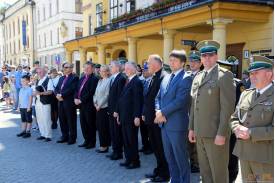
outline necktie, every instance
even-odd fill
[[[68,79],[68,76],[65,76],[65,80],[64,78],[63,82],[61,86],[61,90],[63,90],[64,85],[65,85]]]
[[[176,74],[172,73],[169,80],[166,90],[166,92],[169,88],[172,81],[175,76],[175,75]]]
[[[125,83],[125,87],[128,85],[129,81],[129,79],[127,79]]]
[[[204,75],[203,75],[202,79],[203,81],[206,77],[208,73],[207,71],[204,71]]]
[[[261,95],[259,91],[257,91],[256,94],[256,99],[260,97],[260,95]]]
[[[114,77],[113,75],[111,78],[110,84],[110,88],[112,86],[115,78]]]
[[[81,86],[78,92],[78,99],[79,99],[83,88],[88,79],[88,75],[85,75],[85,77],[81,84]]]

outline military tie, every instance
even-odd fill
[[[207,71],[204,71],[204,74],[202,78],[202,81],[205,79],[208,73]]]
[[[260,95],[261,95],[259,91],[256,91],[256,99],[260,97]]]

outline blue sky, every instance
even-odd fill
[[[10,4],[10,5],[17,1],[18,0],[0,0],[0,8],[4,6],[6,5],[4,4]]]

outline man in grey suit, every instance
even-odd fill
[[[158,123],[161,128],[162,137],[165,156],[167,160],[169,167],[171,179],[171,183],[190,183],[190,167],[188,158],[187,143],[187,139],[189,118],[188,115],[190,107],[191,98],[190,93],[192,82],[192,77],[188,74],[183,71],[183,67],[186,62],[186,54],[184,50],[174,50],[170,53],[169,60],[169,64],[171,68],[172,72],[170,75],[165,76],[161,84],[159,92],[156,98],[155,106],[156,110],[156,114],[155,123]]]

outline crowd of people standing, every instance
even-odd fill
[[[96,135],[98,130],[99,147],[95,152],[106,153],[112,148],[112,152],[106,156],[111,160],[125,159],[119,165],[128,169],[138,169],[141,165],[139,154],[140,150],[146,154],[153,153],[156,159],[156,168],[144,176],[155,182],[189,183],[191,173],[199,172],[203,182],[209,183],[234,182],[238,173],[238,158],[240,158],[242,171],[242,177],[244,181],[268,181],[273,180],[273,160],[270,155],[273,148],[273,62],[266,57],[258,56],[250,66],[248,71],[254,88],[249,89],[236,98],[236,84],[232,72],[218,65],[218,55],[219,43],[212,40],[206,40],[197,44],[197,51],[191,51],[188,57],[184,50],[174,50],[170,53],[169,62],[170,71],[164,70],[162,58],[156,54],[150,55],[142,68],[133,62],[111,61],[110,65],[101,65],[99,71],[93,62],[89,61],[83,66],[83,73],[79,76],[73,72],[74,66],[70,63],[63,63],[62,68],[62,73],[37,63],[32,71],[27,67],[18,66],[17,71],[12,67],[10,72],[3,70],[4,80],[2,87],[3,94],[8,106],[12,101],[14,110],[20,109],[22,124],[22,131],[16,136],[26,138],[31,137],[32,119],[36,119],[40,134],[37,140],[48,142],[52,140],[52,129],[56,129],[58,120],[62,135],[56,143],[76,144],[77,135],[77,109],[80,113],[79,116],[81,129],[84,140],[78,147],[88,149],[96,148]],[[139,150],[138,133],[140,128],[143,147]],[[263,159],[251,152],[257,150],[266,155]],[[191,72],[183,69],[189,58]],[[243,85],[248,88],[248,81],[245,77]],[[255,91],[260,92],[260,96],[254,96]]]

